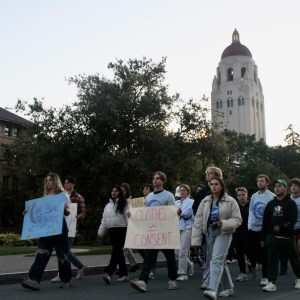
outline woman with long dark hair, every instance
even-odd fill
[[[216,300],[219,286],[222,280],[223,291],[219,293],[219,296],[227,297],[233,294],[233,285],[229,271],[229,270],[226,264],[226,256],[232,240],[232,234],[238,226],[240,226],[242,222],[240,211],[237,201],[226,193],[224,181],[219,177],[213,177],[210,182],[210,194],[202,200],[196,214],[192,231],[192,246],[201,247],[203,234],[205,234],[207,251],[208,255],[211,255],[210,268],[207,283],[207,289],[203,295],[209,299]]]
[[[111,196],[107,204],[104,209],[102,220],[98,232],[98,236],[102,242],[104,235],[108,232],[111,242],[112,248],[111,258],[108,266],[105,267],[104,272],[103,279],[107,284],[111,284],[111,277],[116,270],[117,266],[119,267],[119,277],[116,281],[128,281],[128,272],[126,267],[125,258],[123,253],[123,249],[125,242],[127,227],[127,213],[129,208],[128,205],[127,200],[120,186],[114,186],[111,191]]]

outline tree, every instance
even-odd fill
[[[199,164],[199,134],[193,135],[201,131],[204,118],[201,107],[191,100],[180,113],[184,132],[180,135],[173,132],[169,125],[177,114],[173,108],[181,101],[179,95],[169,96],[167,87],[164,82],[165,67],[166,59],[156,64],[145,58],[141,60],[130,60],[126,63],[119,60],[115,63],[110,63],[108,67],[113,72],[113,80],[95,75],[78,75],[69,79],[69,84],[76,84],[78,90],[77,99],[72,105],[59,108],[45,108],[42,100],[35,99],[31,102],[19,101],[16,107],[31,118],[32,124],[24,135],[11,147],[7,149],[7,160],[12,165],[18,166],[15,171],[24,183],[24,189],[28,197],[40,196],[41,180],[49,170],[64,175],[71,174],[78,178],[78,190],[87,198],[89,220],[84,223],[91,227],[96,228],[103,207],[107,200],[109,191],[113,183],[129,182],[136,197],[142,194],[142,185],[152,180],[152,172],[156,170],[165,170],[169,179],[167,188],[173,188],[178,179],[192,181],[192,177],[199,171],[185,172],[187,163],[191,168]]]

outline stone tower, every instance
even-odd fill
[[[263,92],[261,83],[258,77],[258,71],[249,49],[240,43],[239,32],[235,29],[232,35],[232,43],[223,52],[212,84],[211,101],[212,121],[217,127],[220,132],[226,129],[249,135],[255,135],[256,141],[261,139],[266,140],[265,125],[264,100]]]

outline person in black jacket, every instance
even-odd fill
[[[278,268],[280,256],[280,252],[282,251],[286,253],[292,267],[293,271],[297,278],[295,282],[295,288],[300,290],[300,262],[297,255],[295,247],[294,226],[297,220],[297,215],[298,213],[296,203],[290,199],[290,197],[287,193],[287,182],[281,179],[277,179],[274,183],[275,198],[268,203],[265,209],[263,217],[261,246],[263,247],[267,246],[268,256],[268,277],[269,283],[262,289],[267,292],[276,292],[276,285],[275,285],[278,273]]]
[[[256,273],[256,263],[255,259],[251,255],[251,250],[250,252],[251,245],[249,241],[249,233],[247,225],[248,223],[249,209],[248,192],[245,187],[236,187],[236,193],[239,207],[241,212],[242,220],[242,224],[238,227],[233,235],[233,244],[236,251],[237,258],[240,272],[240,274],[236,277],[236,281],[242,282],[248,279],[246,273],[246,269],[245,256],[246,254],[251,264],[251,268],[253,271],[252,277],[255,277]]]

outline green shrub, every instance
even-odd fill
[[[37,245],[37,240],[33,239],[34,240],[22,240],[20,239],[20,235],[15,233],[2,233],[4,234],[0,234],[0,245],[14,247],[19,247],[32,246]]]

